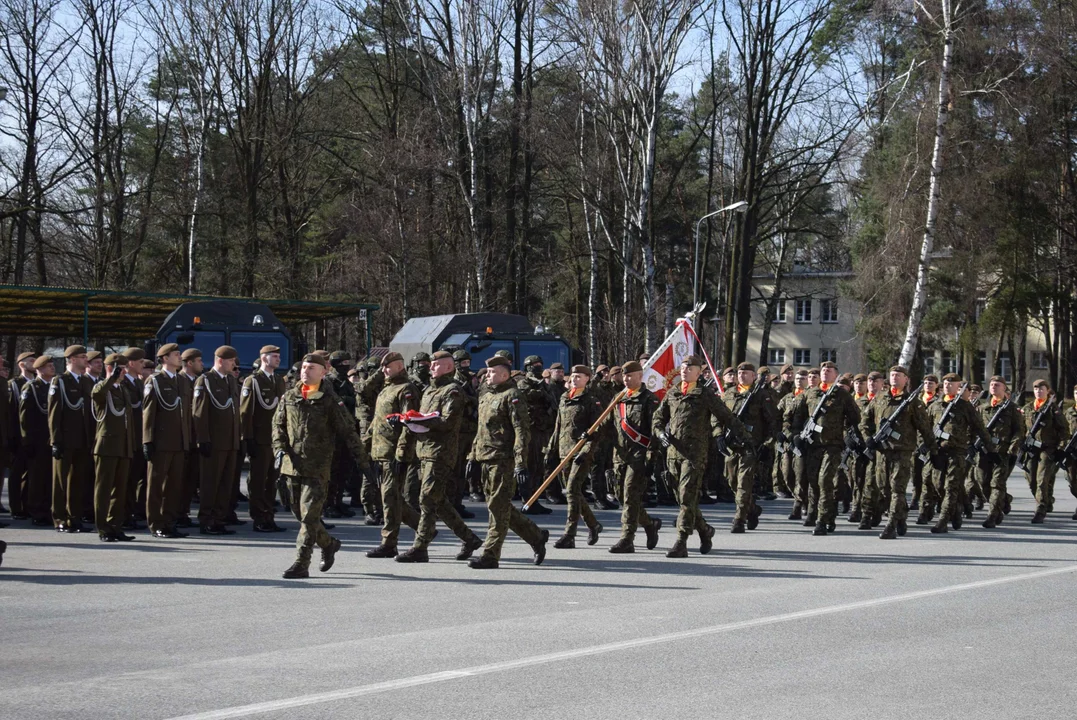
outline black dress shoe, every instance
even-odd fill
[[[700,497],[699,504],[702,505],[712,505],[718,503],[718,499],[704,492]]]
[[[263,533],[273,533],[277,531],[273,527],[266,523],[258,522],[253,525],[252,528],[254,532]]]
[[[340,550],[342,545],[339,539],[331,537],[329,546],[321,550],[321,560],[319,570],[324,573],[331,569],[335,561],[335,554]]]
[[[72,533],[80,533],[87,532],[89,528],[87,528],[80,523],[73,523],[67,525],[67,532]]]
[[[537,501],[522,512],[527,515],[547,515],[553,513],[552,509],[544,506],[538,501]]]
[[[309,578],[309,570],[305,567],[303,567],[298,561],[284,571],[282,577],[285,579],[300,579]]]
[[[177,521],[176,526],[180,528],[190,528],[197,527],[197,522],[188,516],[184,516]]]
[[[606,497],[602,497],[598,499],[598,508],[605,510],[615,510],[619,509],[619,505],[614,502],[612,502]]]
[[[242,526],[247,524],[247,521],[239,519],[236,515],[232,515],[232,516],[226,519],[224,524],[227,526]]]
[[[647,539],[646,544],[647,550],[652,550],[657,546],[659,537],[659,532],[662,526],[662,520],[659,518],[652,518],[652,524],[650,528],[645,528],[646,537]]]
[[[533,564],[537,566],[542,564],[546,555],[546,548],[549,538],[549,531],[542,528],[540,542],[532,547],[534,553]]]
[[[429,556],[426,548],[417,548],[413,547],[403,553],[396,555],[395,561],[401,563],[425,563],[429,562]]]
[[[398,554],[396,546],[388,546],[384,544],[380,544],[380,545],[366,553],[367,558],[395,558]]]
[[[30,515],[24,512],[17,513],[12,513],[12,520],[26,520],[30,519]]]
[[[134,541],[135,537],[126,534],[121,531],[113,533],[115,538],[119,541],[123,542],[127,542]]]
[[[237,494],[237,500],[240,502],[249,502],[249,497],[241,492]]]
[[[357,514],[345,505],[341,504],[336,505],[336,509],[340,516],[344,518],[348,518],[355,517]]]
[[[367,526],[379,526],[383,525],[383,521],[375,516],[366,513],[363,524]]]
[[[48,526],[52,526],[53,522],[48,518],[35,518],[31,522],[32,526],[43,527]]]
[[[469,562],[469,567],[473,569],[497,569],[499,565],[498,561],[491,556],[484,554],[472,559]]]
[[[69,531],[69,527],[64,523],[59,523],[54,526],[57,533],[65,533]]]
[[[711,550],[713,546],[713,539],[715,532],[715,528],[708,525],[700,535],[700,546],[699,550],[701,554],[708,554]]]
[[[212,535],[216,536],[225,534],[224,528],[213,525],[209,525],[203,524],[200,528],[199,533],[205,535]]]
[[[152,536],[157,538],[168,539],[175,537],[170,531],[164,530],[157,530],[152,532]]]
[[[99,533],[99,540],[102,542],[113,543],[117,542],[116,536],[110,533]]]
[[[277,524],[272,519],[269,523],[270,529],[274,532],[284,532],[288,529]]]
[[[587,543],[590,547],[598,543],[599,535],[604,529],[601,523],[596,523],[595,527],[589,528],[589,534]]]

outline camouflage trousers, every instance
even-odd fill
[[[687,540],[695,530],[702,535],[707,531],[708,526],[703,517],[699,505],[699,493],[704,469],[691,459],[667,457],[667,468],[674,486],[674,492],[680,508],[676,522],[678,533],[681,540]]]
[[[732,455],[726,459],[726,473],[730,487],[735,497],[736,507],[734,521],[745,521],[758,507],[754,499],[754,488],[756,476],[759,466],[759,457],[751,450],[734,450]]]
[[[575,537],[578,523],[581,517],[588,528],[596,527],[597,521],[590,507],[584,498],[583,491],[587,482],[593,459],[589,456],[577,455],[568,466],[567,471],[568,479],[565,491],[567,503],[567,516],[565,530],[565,536]],[[581,461],[577,465],[577,460]]]
[[[632,540],[638,527],[651,528],[654,522],[645,510],[643,500],[649,480],[646,457],[639,455],[623,459],[615,456],[613,466],[614,473],[618,484],[622,487],[623,505],[621,519],[622,527],[621,538]]]
[[[422,460],[419,469],[421,481],[419,500],[421,511],[413,547],[420,549],[426,549],[433,539],[438,518],[462,541],[467,542],[478,538],[466,524],[455,509],[451,500],[447,495],[450,486],[455,487],[453,473],[455,465],[451,467],[436,461]]]
[[[1051,450],[1042,450],[1034,454],[1030,453],[1027,461],[1026,478],[1037,502],[1036,513],[1046,513],[1053,510],[1053,494],[1055,478],[1059,465],[1054,461]]]
[[[981,452],[975,470],[975,474],[982,493],[987,495],[988,511],[989,516],[1002,517],[1007,491],[1007,482],[1010,471],[1009,456],[1003,456],[1001,463],[991,463]]]
[[[305,568],[309,567],[314,544],[323,549],[329,546],[332,540],[321,519],[324,505],[328,495],[328,479],[293,476],[283,476],[287,483],[292,511],[300,526],[296,542],[297,556],[297,563]]]
[[[942,470],[932,468],[930,483],[941,498],[940,518],[945,521],[955,513],[963,512],[964,496],[964,483],[967,470],[967,463],[965,457],[965,449],[942,448],[939,453],[941,457],[946,458],[946,467]],[[925,500],[929,483],[924,483]]]
[[[805,461],[805,473],[810,486],[809,492],[814,489],[817,500],[817,517],[819,523],[830,523],[834,521],[837,515],[837,506],[835,492],[836,479],[841,460],[842,446],[838,445],[811,447],[804,453]]]
[[[874,473],[874,482],[865,482],[862,507],[884,507],[885,489],[889,490],[889,516],[891,522],[907,521],[908,507],[906,499],[907,489],[913,475],[912,457],[909,450],[884,450],[876,453],[872,466]]]
[[[408,463],[396,463],[396,473],[392,469],[393,463],[386,461],[381,463],[381,488],[384,519],[381,533],[382,544],[388,547],[397,547],[401,523],[405,524],[414,530],[418,528],[419,514],[405,500],[403,491],[406,477],[409,471]]]
[[[531,519],[524,515],[511,503],[516,487],[513,471],[513,461],[509,460],[481,462],[483,487],[489,511],[489,527],[482,554],[499,561],[504,543],[510,530],[530,545],[535,546],[542,541],[541,531]]]

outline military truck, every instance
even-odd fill
[[[472,367],[479,367],[499,350],[507,350],[512,353],[514,369],[522,369],[523,360],[528,356],[536,355],[542,358],[544,366],[548,368],[552,363],[561,362],[567,369],[574,362],[582,362],[582,353],[574,348],[560,335],[548,332],[540,325],[533,325],[525,316],[503,313],[467,313],[413,318],[408,320],[391,341],[389,349],[400,353],[409,364],[415,354],[421,351],[428,353],[443,349],[452,352],[459,349],[465,349],[472,357]]]

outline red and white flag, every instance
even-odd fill
[[[643,380],[644,385],[661,399],[679,374],[681,362],[695,351],[695,336],[688,319],[682,319],[677,322],[676,327],[644,365]]]

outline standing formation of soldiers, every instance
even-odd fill
[[[652,491],[679,507],[669,558],[686,557],[691,536],[698,535],[701,554],[712,550],[715,531],[700,507],[709,501],[707,479],[716,475],[735,506],[730,533],[756,530],[762,510],[758,500],[777,492],[795,501],[789,520],[802,521],[815,537],[834,533],[842,513],[862,531],[883,526],[881,540],[906,535],[910,511],[935,534],[947,533],[986,507],[983,528],[996,528],[1011,510],[1006,478],[1019,463],[1037,504],[1032,523],[1042,523],[1054,508],[1054,477],[1064,468],[1072,494],[1077,495],[1077,409],[1062,404],[1041,379],[1023,408],[997,375],[981,390],[952,373],[911,388],[907,368],[841,377],[832,361],[807,370],[784,366],[776,376],[747,362],[724,370],[722,392],[698,356],[688,356],[662,400],[644,386],[641,361],[608,368],[550,366],[530,355],[516,373],[509,354],[501,350],[476,374],[467,351],[419,353],[408,368],[398,352],[353,366],[347,353],[314,351],[280,378],[280,348],[263,346],[253,372],[240,382],[235,348],[221,346],[206,369],[200,351],[166,343],[150,362],[138,347],[105,356],[76,344],[64,350],[65,371],[57,375],[53,357],[23,353],[0,401],[0,438],[9,470],[11,516],[68,533],[87,532],[91,523],[103,542],[124,542],[143,520],[154,538],[183,538],[194,525],[205,535],[234,535],[240,494],[239,467],[249,457],[247,496],[254,531],[281,532],[275,520],[278,497],[300,523],[296,560],[284,577],[307,577],[314,545],[321,549],[321,570],[329,570],[340,547],[325,519],[355,515],[350,507],[362,507],[365,523],[381,525],[381,543],[366,556],[426,563],[439,519],[462,541],[457,557],[476,569],[496,569],[509,529],[531,546],[536,564],[543,562],[549,537],[528,516],[553,512],[538,499],[566,506],[565,527],[554,548],[573,550],[580,519],[587,526],[587,545],[596,545],[604,528],[591,508],[621,508],[621,531],[610,553],[633,553],[637,529],[644,529],[647,550],[657,548],[662,521],[646,511]],[[490,520],[485,542],[465,522],[474,515],[461,504],[464,496],[487,503]],[[416,532],[410,549],[398,550],[404,524]],[[555,479],[539,494],[540,484],[558,468]],[[189,515],[197,496],[197,524]]]

